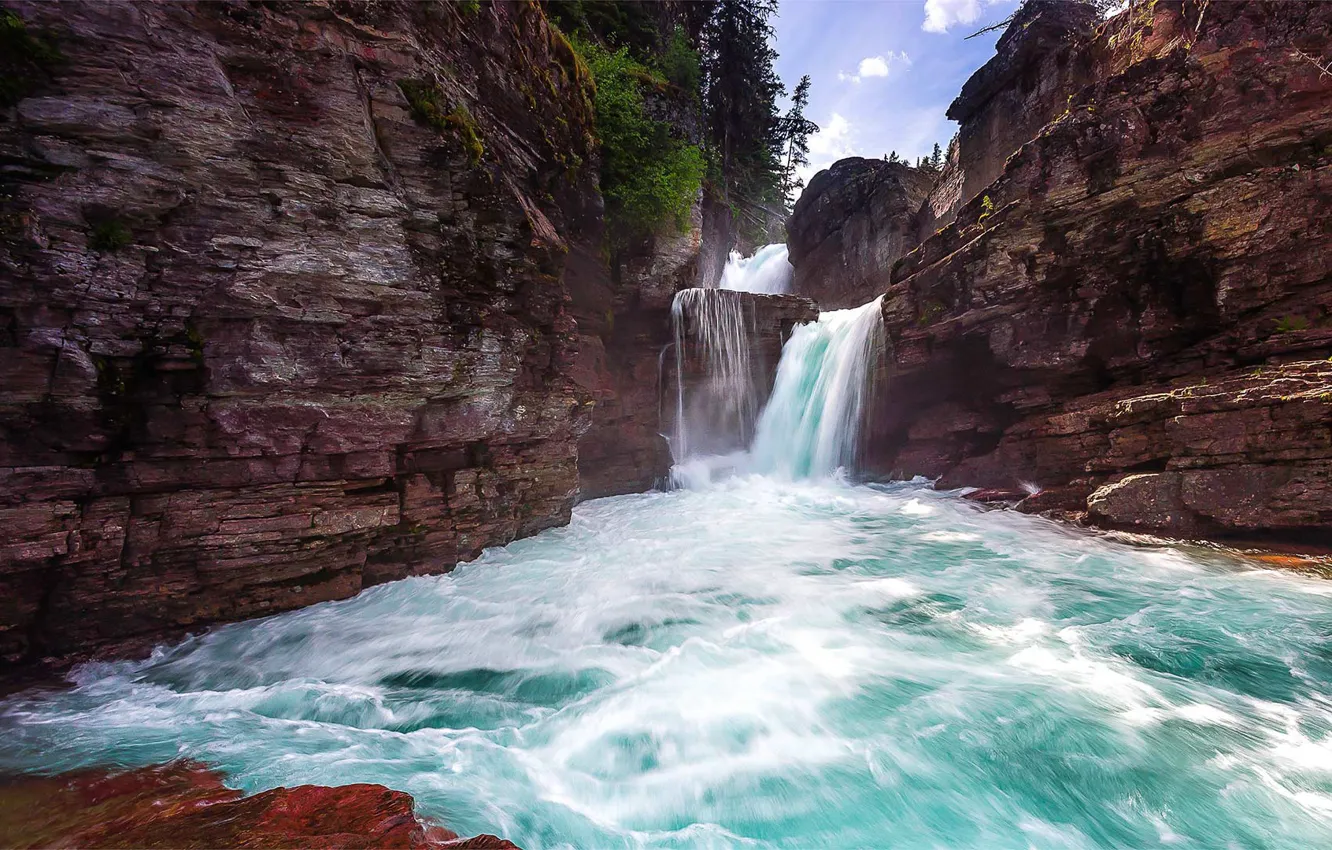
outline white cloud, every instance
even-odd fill
[[[943,33],[956,24],[971,24],[981,17],[984,7],[1008,2],[1008,0],[926,0],[924,5],[925,19],[921,28],[928,32]]]
[[[859,74],[862,78],[871,77],[887,77],[889,72],[889,65],[887,60],[883,56],[867,57],[861,61],[858,69]]]
[[[857,83],[866,78],[887,77],[894,67],[910,67],[911,61],[906,52],[896,52],[890,51],[885,55],[874,56],[862,59],[855,74],[839,71],[838,76],[839,81]]]
[[[852,125],[845,117],[835,111],[829,120],[821,126],[820,131],[809,137],[809,164],[798,169],[797,176],[807,185],[810,179],[818,172],[828,167],[838,160],[855,155],[852,145],[851,134]]]

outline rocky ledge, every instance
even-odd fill
[[[9,848],[79,847],[84,848],[277,848],[326,848],[330,850],[370,850],[377,847],[416,850],[519,850],[513,843],[488,834],[466,839],[416,816],[412,796],[377,785],[359,784],[332,787],[311,785],[273,789],[250,796],[226,787],[217,773],[190,762],[125,771],[87,770],[47,777],[13,777],[0,780],[0,845]]]
[[[1059,62],[1025,51],[1022,74],[983,72],[968,101],[1003,99],[1004,86],[1057,91],[1086,74],[1085,84],[1062,98],[1056,116],[1004,160],[1002,173],[962,204],[952,221],[888,269],[882,310],[888,339],[867,458],[875,474],[937,477],[942,487],[974,486],[1021,497],[1022,510],[1049,511],[1106,526],[1154,534],[1324,545],[1332,542],[1332,283],[1326,258],[1332,254],[1332,78],[1309,59],[1332,54],[1332,4],[1308,3],[1183,4],[1163,1],[1135,4],[1084,38],[1047,45]],[[1030,75],[1063,67],[1053,88]],[[1050,106],[1030,103],[1028,117]]]

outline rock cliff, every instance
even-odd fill
[[[822,309],[840,309],[858,306],[873,299],[886,288],[893,262],[918,244],[918,216],[935,179],[932,173],[895,162],[849,157],[818,173],[800,195],[787,225],[789,257],[794,268],[792,291],[816,300]]]
[[[0,361],[0,657],[11,663],[299,607],[410,574],[445,570],[480,550],[566,521],[577,492],[577,444],[593,401],[573,381],[576,341],[564,237],[598,214],[587,72],[535,3],[6,3],[5,5],[23,23],[9,57],[0,126]]]
[[[1007,159],[1001,175],[960,207],[955,220],[893,266],[882,309],[890,343],[873,428],[872,463],[883,474],[942,476],[939,485],[1015,489],[1022,480],[1044,489],[1021,504],[1027,510],[1055,510],[1111,526],[1186,536],[1332,542],[1332,492],[1327,483],[1332,453],[1332,284],[1326,260],[1332,247],[1332,79],[1311,60],[1332,53],[1332,5],[1316,3],[1187,4],[1143,1],[1106,23],[1081,47],[1090,77],[1057,116]]]

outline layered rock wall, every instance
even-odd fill
[[[20,91],[0,122],[0,224],[0,656],[10,663],[298,607],[414,573],[442,571],[490,546],[566,521],[577,490],[576,449],[592,401],[572,380],[576,341],[566,285],[566,234],[598,214],[587,72],[535,3],[283,4],[5,3],[51,51],[33,50]]]
[[[957,164],[962,178],[958,201],[970,200],[1002,174],[1007,158],[1068,107],[1069,98],[1094,78],[1098,51],[1091,48],[1090,37],[1101,18],[1092,4],[1065,0],[1027,0],[997,42],[994,57],[969,78],[947,112],[948,118],[959,123]]]
[[[1103,524],[1172,534],[1283,540],[1332,539],[1332,496],[1325,482],[1332,455],[1332,282],[1326,260],[1332,247],[1332,80],[1307,58],[1331,53],[1332,7],[1319,3],[1210,4],[1200,19],[1197,5],[1139,3],[1101,28],[1097,38],[1098,78],[1073,96],[1066,110],[1008,160],[1002,176],[961,208],[956,220],[897,264],[882,307],[891,347],[871,442],[873,468],[887,474],[942,476],[941,485],[1016,489],[1022,480],[1045,488],[1022,506],[1084,514]]]

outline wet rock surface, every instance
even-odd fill
[[[379,785],[359,784],[332,787],[311,785],[273,789],[250,796],[226,787],[218,774],[193,763],[178,763],[128,771],[86,770],[49,777],[13,777],[0,779],[0,845],[12,848],[82,847],[87,848],[325,848],[343,850],[398,848],[405,850],[517,850],[516,845],[490,834],[466,838],[417,817],[411,795]]]
[[[1332,190],[1332,80],[1304,57],[1327,54],[1332,8],[1320,3],[1212,4],[1199,22],[1195,6],[1157,2],[1133,8],[1102,27],[1094,44],[1095,80],[1072,97],[1066,110],[1009,158],[1001,177],[963,205],[955,220],[895,265],[882,307],[889,339],[873,426],[871,464],[880,474],[941,476],[940,485],[1014,490],[1024,480],[1044,488],[1021,507],[1087,518],[1102,525],[1173,535],[1316,541],[1332,536],[1332,493],[1326,483],[1332,456],[1332,285],[1326,261],[1332,242],[1328,213]]]
[[[0,656],[7,664],[80,652],[350,596],[367,586],[413,574],[444,571],[481,550],[567,521],[577,490],[576,445],[592,401],[572,380],[577,338],[568,305],[565,235],[598,214],[587,83],[570,51],[534,4],[315,4],[5,4],[61,53],[0,122],[0,207]]]

